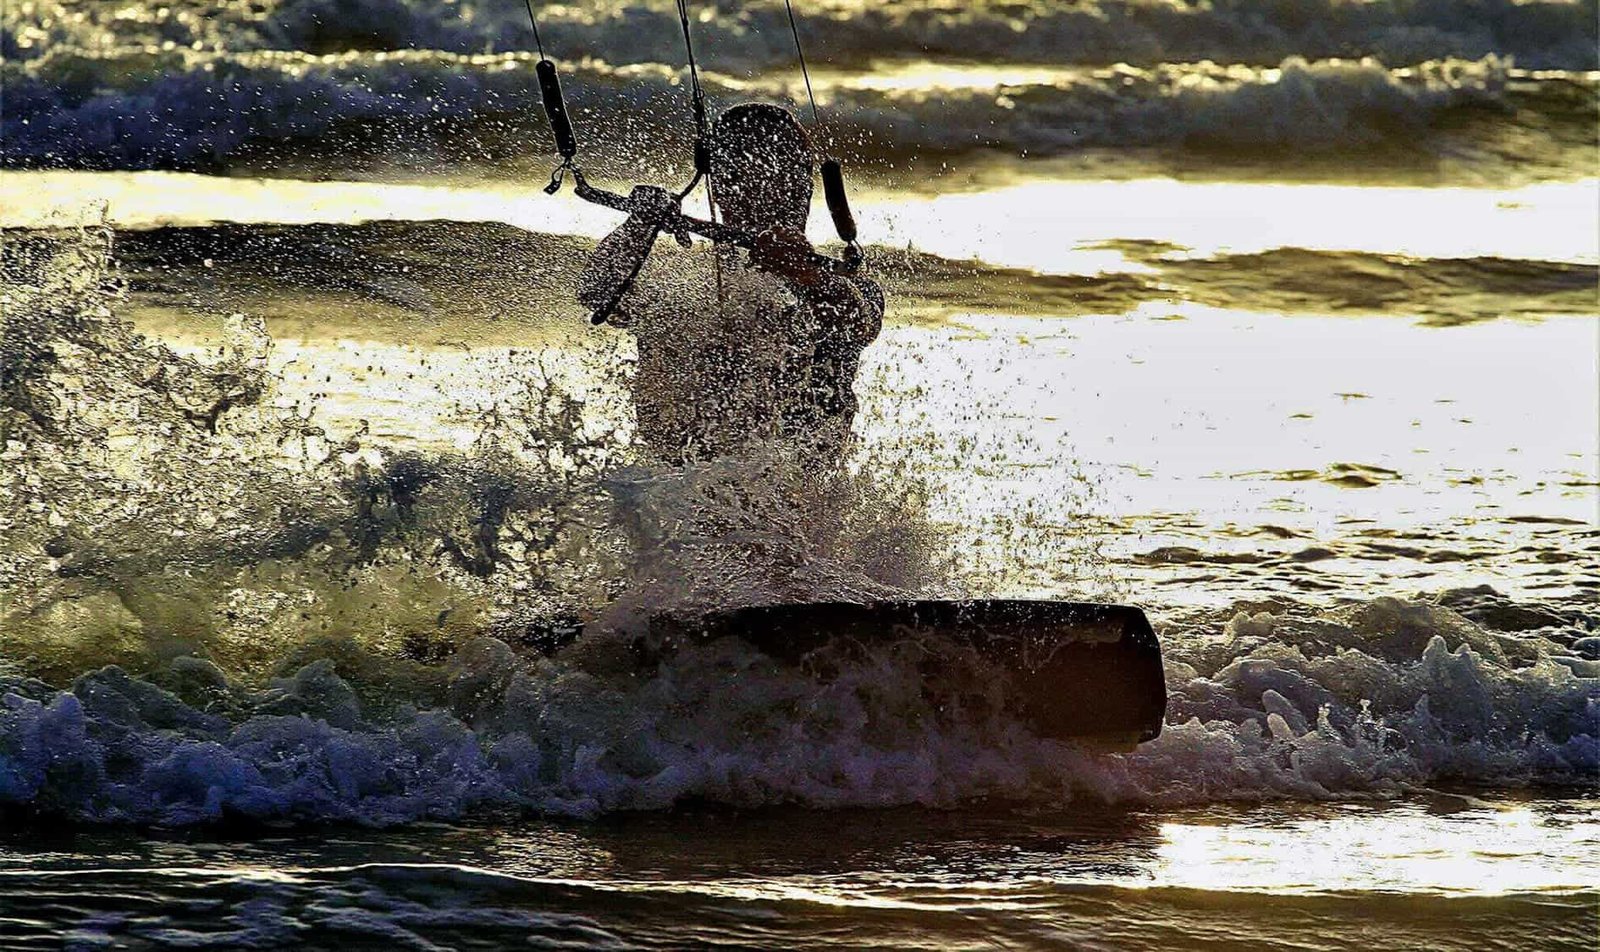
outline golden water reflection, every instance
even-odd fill
[[[1026,181],[1000,188],[927,197],[882,192],[859,194],[853,202],[864,241],[1055,274],[1140,270],[1118,247],[1129,242],[1157,244],[1187,255],[1249,254],[1281,247],[1439,258],[1484,256],[1583,263],[1600,263],[1600,179],[1545,183],[1510,189],[1435,188],[1266,183],[1197,183],[1156,178],[1125,181]],[[29,227],[104,222],[128,228],[225,222],[297,224],[429,219],[504,223],[534,231],[600,237],[621,222],[619,214],[568,196],[546,197],[537,182],[436,185],[222,178],[174,173],[0,172],[0,225]],[[820,212],[812,216],[811,237],[820,242],[833,238],[828,217]]]

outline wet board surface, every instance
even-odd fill
[[[689,618],[660,617],[651,626],[669,648],[674,641],[738,637],[781,661],[798,662],[816,650],[852,639],[865,645],[932,634],[970,649],[1007,672],[1027,718],[1042,734],[1063,739],[1079,739],[1112,747],[1128,748],[1159,736],[1167,700],[1159,641],[1143,611],[1129,606],[1036,600],[907,600],[863,603],[839,602],[794,603],[741,608]]]

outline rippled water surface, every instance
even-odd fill
[[[628,334],[589,326],[571,291],[587,252],[618,215],[542,189],[548,170],[523,7],[462,0],[269,0],[263,3],[10,4],[0,14],[0,750],[0,948],[841,948],[1590,949],[1600,926],[1600,405],[1594,3],[1265,4],[819,2],[799,11],[824,119],[818,141],[847,160],[864,244],[890,303],[883,335],[864,354],[855,445],[844,472],[817,478],[775,451],[680,469],[636,452]],[[1162,736],[1131,751],[1104,753],[1039,735],[994,669],[938,637],[829,644],[795,668],[733,640],[686,647],[644,669],[631,659],[644,616],[792,600],[962,596],[1110,600],[1144,607],[1161,637],[1169,702]],[[673,9],[585,0],[542,10],[594,179],[610,187],[686,178],[689,120]],[[802,98],[782,4],[691,3],[713,108],[749,98]],[[653,263],[685,275],[708,259],[666,250]]]
[[[199,836],[144,838],[91,831],[3,848],[0,893],[13,908],[0,933],[28,947],[46,922],[63,926],[69,943],[131,947],[245,945],[291,941],[312,949],[386,942],[418,947],[491,948],[517,943],[623,948],[687,945],[776,948],[815,943],[887,948],[1275,947],[1285,934],[1299,934],[1297,948],[1525,948],[1531,945],[1580,947],[1592,933],[1594,893],[1585,868],[1597,845],[1591,802],[1488,802],[1442,794],[1404,804],[1116,812],[994,808],[950,811],[728,813],[699,807],[668,816],[620,817],[592,825],[529,824],[413,828],[392,833],[268,834],[222,840]]]

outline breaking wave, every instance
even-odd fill
[[[1207,59],[1268,66],[1294,54],[1315,58],[1374,56],[1394,62],[1510,54],[1532,68],[1596,69],[1596,8],[1592,0],[1378,2],[1225,0],[1198,5],[1132,0],[1101,0],[1077,4],[983,1],[958,5],[809,3],[804,28],[816,63],[862,68],[879,59],[933,57],[1046,65],[1131,63],[1139,65]],[[462,53],[529,50],[533,46],[524,8],[518,4],[424,0],[238,0],[197,9],[184,5],[69,4],[53,1],[8,6],[2,23],[5,58],[26,58],[64,47],[86,50],[161,43],[216,50],[282,49],[321,53],[349,50],[433,49]],[[541,13],[554,54],[568,61],[590,56],[618,63],[677,63],[682,58],[677,23],[668,3],[646,9],[605,0],[546,5]],[[793,54],[784,7],[772,0],[722,0],[694,5],[696,35],[722,69],[744,71],[792,67]]]
[[[665,807],[693,797],[743,806],[792,803],[818,807],[954,804],[975,798],[1177,804],[1246,799],[1392,795],[1437,783],[1588,785],[1600,767],[1600,646],[1574,626],[1514,634],[1493,631],[1431,602],[1382,598],[1334,612],[1240,611],[1226,625],[1168,629],[1169,724],[1161,738],[1128,755],[1097,755],[1036,736],[1006,713],[1003,699],[944,707],[928,697],[912,645],[885,646],[874,656],[818,676],[780,667],[741,643],[720,643],[684,652],[644,678],[608,677],[566,657],[529,658],[490,638],[469,643],[442,664],[400,678],[372,661],[319,659],[255,689],[231,681],[206,660],[185,656],[137,679],[115,667],[84,674],[63,692],[24,678],[0,678],[0,803],[92,821],[180,824],[235,818],[388,824],[499,808],[574,816]]]
[[[1491,55],[1478,61],[1445,60],[1394,70],[1372,60],[1285,60],[1277,67],[1222,66],[1208,63],[1068,71],[1036,82],[961,88],[882,88],[843,81],[827,90],[832,146],[851,157],[880,167],[916,156],[995,150],[1034,156],[1131,147],[1219,154],[1280,150],[1295,154],[1437,156],[1512,160],[1550,171],[1589,167],[1593,80],[1585,74],[1528,74]],[[147,47],[93,53],[65,50],[6,65],[5,165],[26,167],[214,169],[238,165],[270,170],[321,156],[387,156],[520,166],[546,142],[530,54],[472,55],[432,52],[311,54],[283,52],[221,53]],[[661,66],[614,66],[587,60],[571,70],[568,101],[581,126],[587,152],[600,172],[674,163],[687,153],[688,109],[677,72]],[[793,84],[710,76],[707,93],[717,102],[800,94]],[[1507,132],[1513,113],[1528,120]]]

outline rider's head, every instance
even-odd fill
[[[788,110],[772,104],[752,103],[733,106],[721,114],[712,133],[712,164],[716,198],[726,223],[748,231],[762,231],[777,224],[804,231],[812,193],[813,162],[810,141],[802,126]]]

